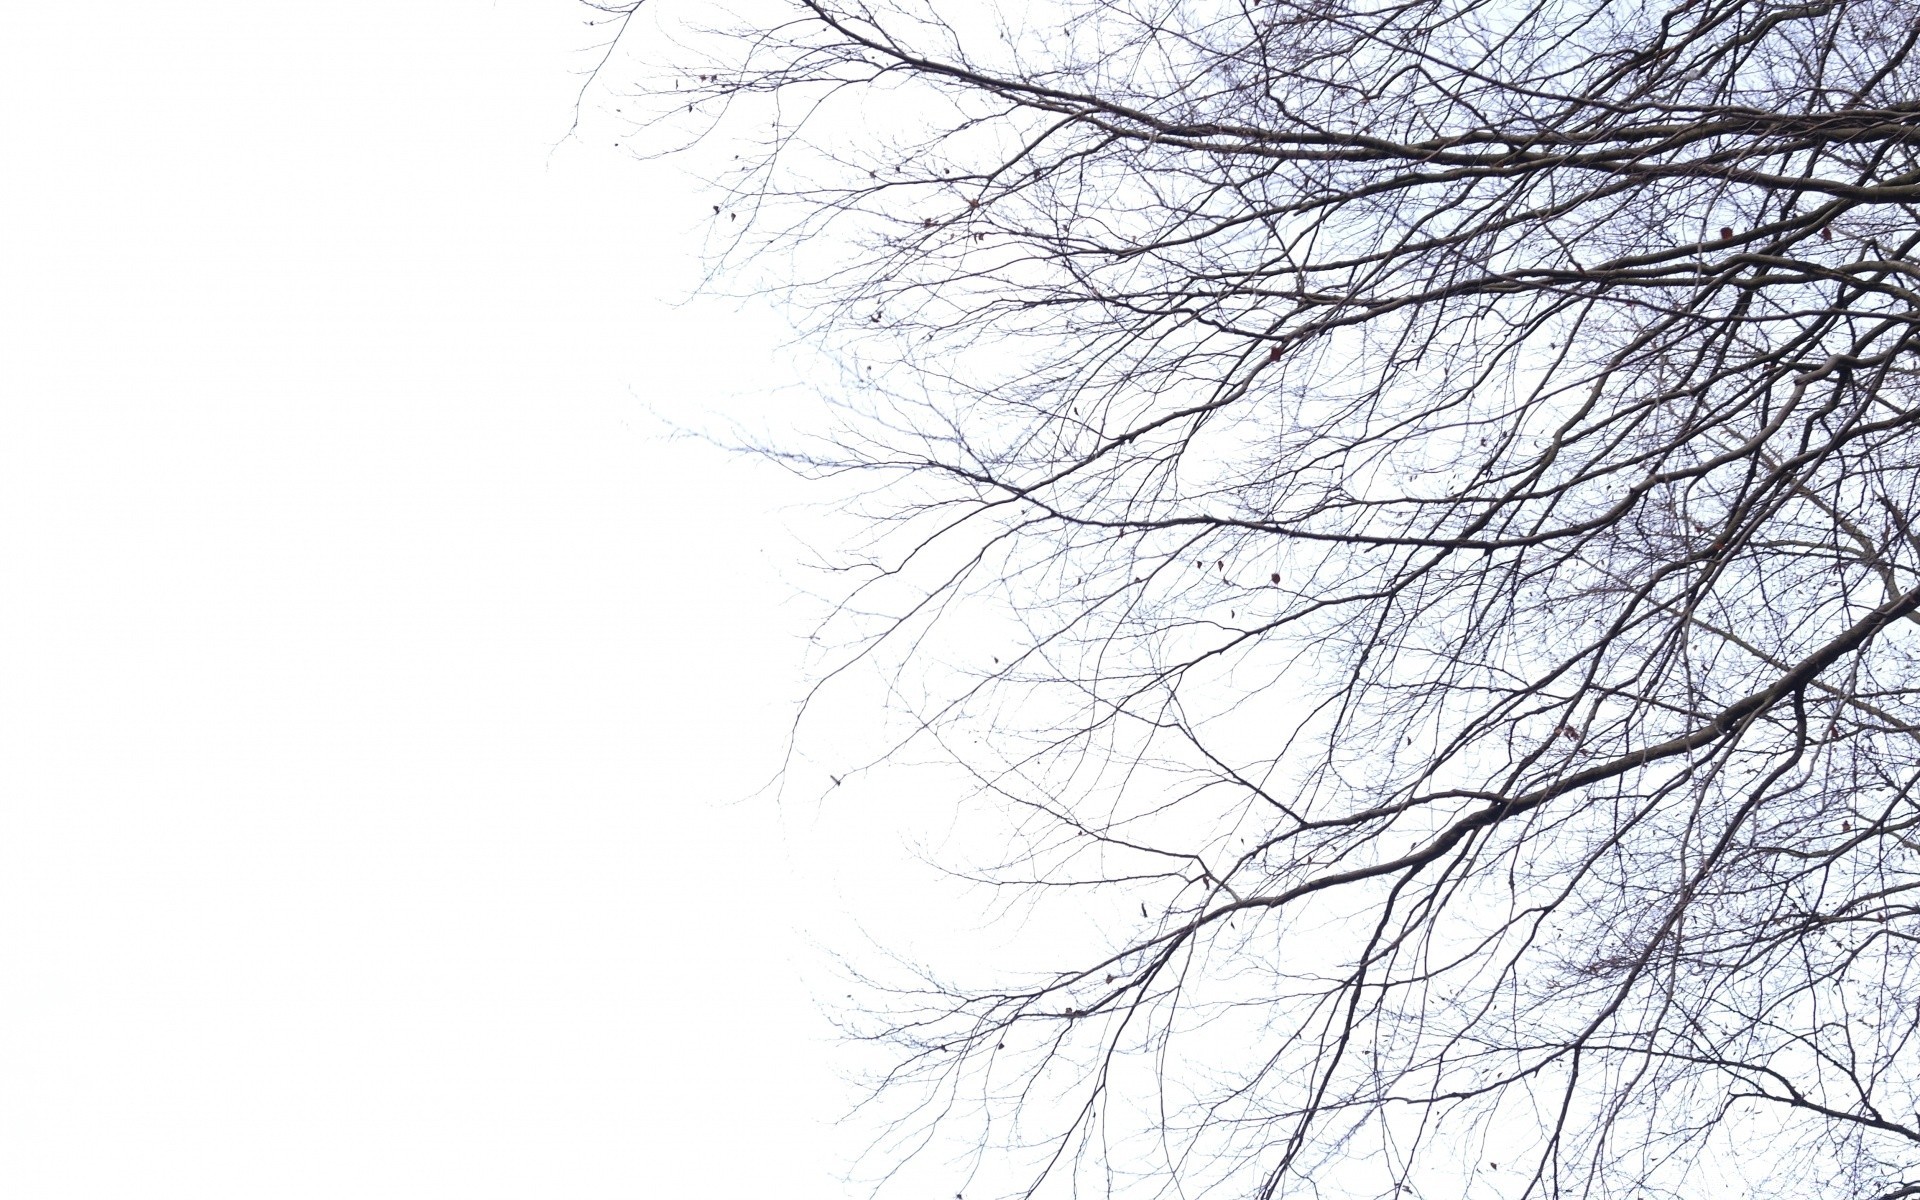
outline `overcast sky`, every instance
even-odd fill
[[[105,2],[13,5],[0,21],[4,129],[0,456],[0,1188],[9,1197],[829,1197],[842,1095],[830,1074],[808,926],[834,888],[802,868],[768,801],[747,798],[776,766],[797,685],[805,604],[794,604],[792,488],[765,470],[659,434],[654,414],[745,419],[784,375],[776,322],[712,302],[674,306],[696,280],[699,198],[668,172],[566,133],[594,34],[572,0],[335,0],[327,4]]]

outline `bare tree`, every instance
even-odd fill
[[[987,1190],[1134,1196],[1920,1195],[1920,796],[1920,380],[1920,104],[1914,56],[1920,5],[1892,0],[1787,2],[1071,0],[1031,11],[946,0],[771,0],[737,32],[685,36],[631,104],[730,149],[756,135],[713,219],[755,286],[782,288],[848,371],[834,443],[796,456],[822,473],[863,472],[876,528],[837,618],[857,659],[881,665],[920,745],[936,747],[974,781],[962,814],[1009,849],[1000,861],[951,864],[1007,899],[1090,917],[1050,965],[942,963],[938,983],[887,992],[871,1032],[894,1048],[886,1155],[964,1143]],[[617,46],[663,46],[619,8]]]

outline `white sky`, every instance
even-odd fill
[[[808,891],[765,803],[733,805],[774,767],[798,672],[804,608],[789,600],[788,488],[763,470],[653,433],[645,412],[756,414],[739,398],[782,378],[773,325],[711,304],[669,307],[693,282],[700,198],[664,170],[564,137],[592,33],[573,0],[88,3],[13,4],[0,26],[0,909],[0,1193],[10,1197],[828,1197],[841,1096],[805,985]]]

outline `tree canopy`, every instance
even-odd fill
[[[873,538],[849,554],[836,643],[886,676],[913,737],[972,781],[957,816],[1006,852],[951,866],[1001,896],[1085,917],[1046,969],[943,962],[922,986],[875,991],[866,1031],[893,1048],[881,1157],[967,1148],[979,1187],[1008,1194],[1130,1196],[1919,1195],[1920,676],[1914,623],[1920,606],[1920,116],[1913,2],[1070,0],[1028,8],[958,0],[767,0],[717,31],[667,9],[609,9],[616,43],[655,62],[607,82],[647,112],[649,136],[727,148],[714,229],[735,278],[778,293],[846,371],[837,426],[788,460],[869,480]]]

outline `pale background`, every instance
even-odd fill
[[[706,300],[674,307],[696,282],[700,198],[672,173],[567,130],[597,35],[572,0],[91,3],[13,4],[0,20],[0,1095],[0,1193],[10,1197],[829,1197],[846,1138],[812,942],[840,894],[758,787],[778,764],[806,633],[791,490],[775,473],[660,435],[657,415],[755,420],[785,370],[777,321]]]

